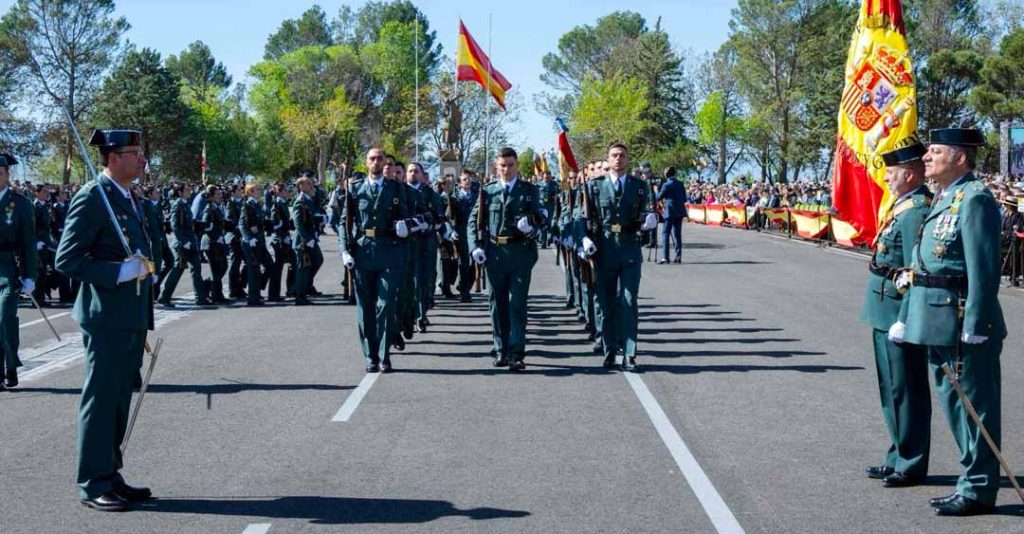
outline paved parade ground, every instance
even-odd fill
[[[75,483],[76,410],[83,376],[77,327],[61,308],[50,311],[67,344],[56,345],[35,310],[21,309],[24,369],[21,387],[0,393],[0,533],[27,533],[544,532],[953,533],[1024,532],[1024,508],[1005,478],[996,516],[936,518],[926,499],[951,493],[960,470],[955,445],[938,405],[934,408],[931,476],[919,488],[887,489],[863,476],[864,467],[881,463],[887,438],[880,413],[869,327],[858,323],[867,271],[864,258],[747,231],[685,226],[684,265],[645,264],[641,286],[639,375],[604,371],[573,311],[564,309],[561,272],[551,251],[543,251],[533,276],[526,373],[492,368],[485,296],[476,294],[472,303],[438,300],[430,328],[393,356],[395,374],[364,375],[353,308],[338,300],[341,266],[332,237],[325,239],[326,263],[316,283],[327,295],[310,307],[274,306],[194,309],[183,298],[175,311],[157,310],[158,331],[166,341],[125,461],[128,483],[151,486],[158,498],[123,514],[101,514],[80,506]],[[1019,292],[1003,291],[1001,300],[1010,330],[1003,353],[1003,450],[1018,474],[1024,473],[1024,349],[1024,300]]]

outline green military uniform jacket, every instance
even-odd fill
[[[157,273],[162,272],[162,246],[165,239],[163,232],[163,219],[162,210],[160,204],[150,200],[146,199],[140,201],[142,209],[146,222],[146,229],[151,241],[152,250],[154,251],[152,259],[155,264],[155,269]]]
[[[96,328],[130,330],[153,329],[153,303],[151,277],[138,282],[140,291],[137,295],[137,282],[118,283],[120,268],[127,256],[102,200],[99,187],[103,188],[116,218],[133,252],[137,251],[148,258],[154,257],[141,206],[142,200],[133,196],[134,204],[119,191],[111,178],[101,174],[99,178],[100,184],[94,181],[83,186],[71,201],[65,225],[65,231],[56,255],[55,266],[60,273],[83,282],[71,315],[84,329]],[[186,203],[180,203],[188,211]]]
[[[356,262],[356,268],[381,269],[391,264],[396,259],[394,252],[404,240],[397,237],[394,230],[395,223],[409,218],[406,184],[380,178],[378,191],[375,196],[369,179],[354,181],[349,186],[350,200],[343,202],[342,216],[342,224],[339,228],[339,250],[348,250]],[[351,217],[353,228],[346,228],[344,223],[349,217],[350,208],[355,210]]]
[[[203,226],[204,234],[202,237],[200,246],[201,250],[210,250],[220,245],[219,240],[224,236],[226,224],[225,214],[221,205],[210,202],[204,208],[202,215],[201,222]]]
[[[194,221],[189,204],[184,198],[179,198],[172,204],[170,213],[171,227],[176,241],[175,248],[182,248],[186,242],[191,243],[191,250],[197,250],[198,243],[196,239]]]
[[[898,291],[894,283],[894,278],[897,270],[910,267],[912,263],[914,247],[922,224],[930,209],[932,196],[927,187],[922,186],[896,202],[891,211],[892,215],[880,229],[876,246],[872,259],[865,299],[860,320],[878,330],[887,331],[898,319],[903,294]],[[890,271],[884,277],[885,271]]]
[[[1004,339],[1007,333],[1003,315],[997,299],[1001,274],[1001,256],[1000,243],[1001,219],[998,205],[990,192],[971,172],[949,186],[938,196],[924,222],[913,265],[915,277],[921,274],[944,276],[964,276],[967,280],[965,295],[956,289],[913,285],[904,299],[899,319],[906,324],[904,340],[910,343],[934,346],[955,346],[958,342],[958,298],[965,297],[962,333]]]
[[[292,242],[293,249],[298,250],[305,249],[309,241],[314,241],[314,247],[318,236],[319,221],[318,217],[319,209],[313,198],[307,195],[300,193],[295,199],[291,207],[291,216],[295,229],[296,234]]]
[[[242,204],[239,216],[238,229],[243,239],[243,243],[249,244],[253,238],[257,240],[257,246],[265,244],[264,229],[265,219],[263,207],[257,199],[253,198],[247,198]]]
[[[511,192],[507,192],[507,188],[499,179],[484,186],[481,191],[485,223],[486,227],[482,232],[477,223],[481,202],[474,203],[468,228],[470,245],[484,250],[489,265],[531,266],[537,262],[537,250],[533,235],[525,235],[517,229],[519,218],[528,217],[535,231],[540,228],[546,218],[544,214],[540,196],[535,185],[519,178],[514,181]]]
[[[33,205],[31,201],[20,195],[8,187],[0,198],[0,257],[0,288],[15,285],[19,278],[36,279],[38,274],[38,258]]]
[[[598,268],[611,267],[620,263],[636,262],[642,263],[643,259],[638,235],[646,214],[652,212],[652,196],[649,184],[645,181],[627,174],[623,179],[623,185],[620,194],[615,194],[615,179],[607,175],[585,183],[587,208],[589,220],[584,221],[584,230],[597,246],[596,260]],[[582,242],[582,234],[578,240]]]

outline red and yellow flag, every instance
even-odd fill
[[[458,46],[456,61],[456,75],[458,81],[475,81],[492,95],[501,108],[505,109],[504,101],[506,92],[511,88],[511,84],[507,81],[501,73],[494,68],[489,59],[473,38],[460,19]]]
[[[846,81],[839,112],[837,144],[833,179],[835,208],[841,218],[857,230],[857,243],[870,243],[874,241],[879,223],[894,201],[884,181],[885,167],[880,154],[917,142],[917,121],[915,79],[908,54],[902,10],[900,0],[863,0],[860,15],[849,51],[846,69]]]

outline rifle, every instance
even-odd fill
[[[342,180],[345,193],[344,196],[344,209],[345,215],[343,223],[343,230],[346,236],[346,247],[350,255],[354,247],[352,241],[354,237],[353,231],[355,206],[350,187],[351,187],[350,180],[346,175],[347,164],[342,167]],[[354,300],[353,269],[346,269],[346,284],[347,294],[350,300]]]
[[[561,209],[562,205],[561,200],[561,194],[556,194],[555,199],[555,208],[552,221],[552,229],[555,229],[554,224],[561,219]],[[560,266],[561,262],[562,247],[559,239],[555,239],[556,255],[556,266]]]
[[[458,225],[456,223],[455,213],[453,205],[455,200],[451,194],[451,192],[446,190],[445,195],[446,193],[448,199],[447,203],[445,216],[453,227],[457,229]],[[451,257],[456,261],[460,260],[459,259],[458,245],[453,241],[449,242],[451,249]]]
[[[478,193],[477,218],[476,222],[478,233],[478,241],[486,243],[489,238],[487,234],[487,230],[484,195],[485,197],[484,186],[480,186]],[[475,268],[476,272],[474,287],[474,292],[480,292],[486,288],[486,283],[483,276],[484,272],[481,265],[477,264]]]
[[[596,235],[595,225],[591,219],[589,197],[587,189],[587,183],[585,180],[581,186],[582,207],[585,230],[586,233]],[[593,257],[588,257],[585,262],[581,262],[581,279],[589,287],[594,286],[594,273],[595,263]]]

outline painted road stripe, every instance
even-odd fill
[[[347,398],[339,410],[332,419],[332,422],[348,422],[350,418],[365,396],[380,375],[380,373],[367,373],[360,382],[356,388]]]
[[[21,329],[38,324],[43,323],[45,319],[40,318],[35,320],[24,323],[19,325],[19,329]],[[46,316],[52,321],[58,318],[70,315],[70,312],[64,312],[56,314]]]
[[[249,524],[246,528],[241,534],[266,534],[271,528],[272,524],[268,523],[263,523],[259,524]]]
[[[715,528],[719,534],[744,534],[744,531],[687,446],[669,420],[661,407],[637,373],[623,373],[669,451]]]

